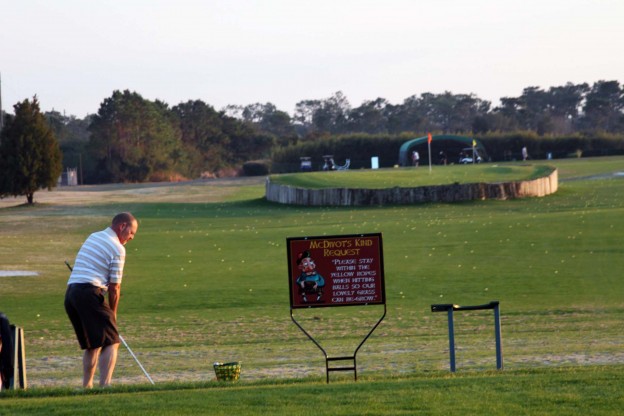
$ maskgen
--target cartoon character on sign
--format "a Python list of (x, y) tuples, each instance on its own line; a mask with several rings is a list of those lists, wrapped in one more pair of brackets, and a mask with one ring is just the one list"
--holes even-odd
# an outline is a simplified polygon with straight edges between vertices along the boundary
[(316, 302), (320, 302), (323, 294), (323, 289), (325, 285), (325, 280), (316, 270), (316, 265), (309, 252), (308, 251), (304, 251), (299, 254), (297, 260), (298, 268), (301, 270), (301, 274), (297, 278), (296, 282), (299, 287), (299, 293), (302, 297), (304, 303), (309, 303), (308, 296), (310, 296)]

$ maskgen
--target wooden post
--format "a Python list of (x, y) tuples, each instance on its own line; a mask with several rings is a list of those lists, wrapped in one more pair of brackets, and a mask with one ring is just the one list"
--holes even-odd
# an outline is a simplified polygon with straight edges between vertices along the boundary
[(19, 388), (23, 389), (27, 389), (26, 362), (24, 336), (23, 328), (12, 325), (10, 326), (13, 331), (14, 344), (13, 357), (13, 363), (14, 375), (9, 388), (15, 389)]

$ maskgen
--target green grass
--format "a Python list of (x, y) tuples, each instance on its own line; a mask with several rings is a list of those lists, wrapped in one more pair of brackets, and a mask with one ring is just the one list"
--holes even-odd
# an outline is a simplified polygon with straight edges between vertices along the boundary
[(271, 176), (272, 181), (279, 184), (313, 189), (332, 188), (356, 188), (377, 189), (393, 187), (411, 187), (459, 183), (492, 182), (505, 182), (534, 179), (548, 175), (553, 168), (544, 165), (522, 164), (510, 164), (490, 164), (434, 166), (431, 171), (425, 166), (416, 168), (365, 170), (356, 170), (325, 172), (317, 172), (275, 175)]
[[(77, 188), (34, 207), (16, 206), (0, 209), (0, 262), (2, 269), (39, 271), (39, 277), (0, 277), (0, 309), (26, 332), (29, 383), (33, 397), (0, 397), (0, 414), (67, 414), (87, 407), (92, 414), (109, 410), (111, 393), (122, 414), (138, 408), (145, 414), (175, 414), (176, 405), (184, 413), (195, 412), (257, 414), (434, 414), (455, 409), (471, 414), (491, 408), (494, 414), (558, 414), (557, 405), (572, 415), (574, 406), (590, 414), (615, 414), (622, 401), (613, 379), (624, 363), (622, 325), (624, 318), (623, 250), (621, 242), (624, 208), (624, 182), (617, 173), (624, 169), (624, 158), (552, 160), (563, 180), (556, 194), (543, 198), (451, 204), (354, 208), (312, 208), (283, 206), (263, 201), (263, 182), (197, 183), (177, 187), (125, 186), (101, 188)], [(328, 388), (324, 383), (323, 354), (290, 322), (285, 238), (300, 236), (383, 232), (388, 316), (358, 354), (359, 382), (353, 383), (349, 374), (334, 375)], [(80, 385), (80, 352), (61, 304), (68, 273), (63, 261), (72, 260), (85, 237), (92, 231), (105, 227), (115, 212), (130, 209), (141, 221), (136, 239), (128, 244), (128, 257), (119, 314), (120, 330), (159, 387), (140, 386), (146, 379), (129, 355), (122, 348), (115, 378), (121, 390), (86, 395), (67, 390)], [(381, 306), (297, 310), (296, 317), (333, 355), (350, 354), (382, 312)], [(429, 312), (432, 303), (480, 304), (500, 300), (505, 371), (496, 373), (491, 310), (456, 313), (457, 375), (449, 376), (446, 316)], [(242, 381), (231, 388), (203, 384), (214, 379), (213, 361), (243, 360)], [(426, 167), (390, 170), (390, 173), (427, 176)], [(597, 407), (589, 408), (581, 397), (596, 398)], [(480, 394), (490, 399), (487, 406), (477, 398)], [(481, 167), (459, 167), (468, 173)], [(324, 173), (337, 176), (347, 172)]]
[(345, 381), (329, 384), (306, 381), (283, 381), (240, 383), (224, 386), (217, 383), (168, 384), (155, 387), (137, 386), (130, 388), (116, 388), (106, 391), (96, 390), (89, 392), (49, 389), (17, 395), (2, 400), (1, 414), (44, 414), (67, 415), (83, 414), (102, 415), (170, 415), (193, 414), (228, 415), (235, 414), (258, 415), (444, 415), (452, 413), (506, 415), (526, 414), (579, 415), (618, 415), (624, 405), (620, 385), (622, 366), (603, 367), (565, 368), (496, 372), (475, 372), (459, 375), (424, 375), (405, 377), (389, 377), (382, 380), (363, 379), (356, 383)]

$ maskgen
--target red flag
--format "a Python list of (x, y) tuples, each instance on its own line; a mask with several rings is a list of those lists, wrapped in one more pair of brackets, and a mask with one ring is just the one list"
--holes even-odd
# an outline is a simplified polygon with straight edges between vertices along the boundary
[(432, 137), (431, 133), (428, 133), (428, 143), (430, 144), (432, 141)]

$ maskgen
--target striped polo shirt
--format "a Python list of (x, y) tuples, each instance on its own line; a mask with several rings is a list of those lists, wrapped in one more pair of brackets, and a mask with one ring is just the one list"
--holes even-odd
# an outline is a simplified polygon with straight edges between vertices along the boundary
[(109, 283), (121, 283), (126, 253), (125, 247), (120, 243), (116, 234), (112, 228), (109, 227), (104, 230), (91, 234), (84, 243), (78, 252), (73, 269), (67, 284), (80, 283), (89, 283), (95, 286), (106, 289)]

